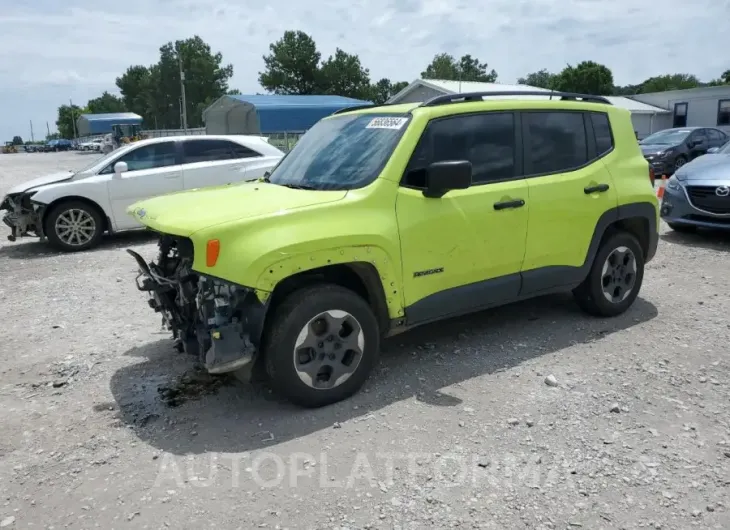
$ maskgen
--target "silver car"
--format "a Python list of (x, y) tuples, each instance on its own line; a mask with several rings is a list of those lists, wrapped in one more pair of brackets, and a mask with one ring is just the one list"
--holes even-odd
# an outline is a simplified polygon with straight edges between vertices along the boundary
[(699, 227), (730, 230), (730, 141), (721, 147), (710, 149), (708, 153), (695, 159), (681, 167), (667, 182), (660, 209), (660, 215), (673, 230), (680, 231), (692, 231)]

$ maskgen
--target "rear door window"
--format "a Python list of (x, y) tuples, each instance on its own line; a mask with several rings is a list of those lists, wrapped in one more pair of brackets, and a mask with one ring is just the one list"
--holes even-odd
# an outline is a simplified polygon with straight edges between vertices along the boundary
[(211, 139), (209, 140), (198, 139), (183, 141), (183, 163), (188, 164), (202, 162), (222, 161), (243, 158), (248, 158), (260, 155), (246, 147), (228, 140)]
[(589, 162), (586, 128), (584, 122), (584, 113), (563, 111), (533, 112), (523, 112), (524, 119), (523, 123), (527, 130), (526, 138), (528, 144), (525, 148), (525, 167), (526, 175), (533, 176), (568, 172), (584, 166)]

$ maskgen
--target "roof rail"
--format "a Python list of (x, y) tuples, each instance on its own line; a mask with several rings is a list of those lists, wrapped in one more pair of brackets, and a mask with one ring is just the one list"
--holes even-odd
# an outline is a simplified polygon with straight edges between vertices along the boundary
[(498, 91), (494, 92), (476, 92), (448, 94), (435, 97), (420, 104), (419, 107), (431, 107), (450, 103), (463, 102), (482, 101), (484, 97), (497, 96), (547, 96), (551, 99), (558, 96), (562, 100), (570, 100), (599, 103), (613, 105), (608, 99), (602, 96), (598, 96), (583, 94), (553, 91)]
[(339, 109), (332, 113), (332, 115), (340, 114), (352, 111), (373, 108), (387, 107), (388, 106), (399, 105), (402, 103), (384, 103), (382, 104), (377, 104), (361, 105)]

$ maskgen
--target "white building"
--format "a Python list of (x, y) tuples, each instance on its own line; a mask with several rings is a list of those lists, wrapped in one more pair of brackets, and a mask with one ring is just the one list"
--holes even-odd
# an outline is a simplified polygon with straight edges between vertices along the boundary
[[(524, 85), (513, 85), (497, 83), (462, 82), (449, 80), (417, 79), (392, 97), (388, 102), (393, 103), (421, 102), (440, 95), (469, 92), (528, 91), (537, 91), (549, 93), (550, 90)], [(640, 139), (660, 129), (667, 128), (666, 121), (671, 119), (671, 112), (664, 108), (626, 97), (608, 96), (607, 99), (615, 106), (629, 110), (632, 115), (632, 121)], [(538, 98), (541, 96), (528, 96)]]
[(730, 133), (730, 84), (711, 87), (702, 87), (690, 89), (632, 95), (631, 99), (668, 110), (667, 114), (660, 115), (656, 124), (659, 129), (688, 126), (717, 127)]

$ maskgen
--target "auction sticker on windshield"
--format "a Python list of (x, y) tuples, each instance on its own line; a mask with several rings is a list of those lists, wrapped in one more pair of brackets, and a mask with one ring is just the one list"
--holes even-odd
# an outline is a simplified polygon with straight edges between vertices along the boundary
[(378, 117), (371, 120), (366, 126), (366, 128), (391, 129), (400, 130), (403, 126), (409, 119), (405, 117)]

